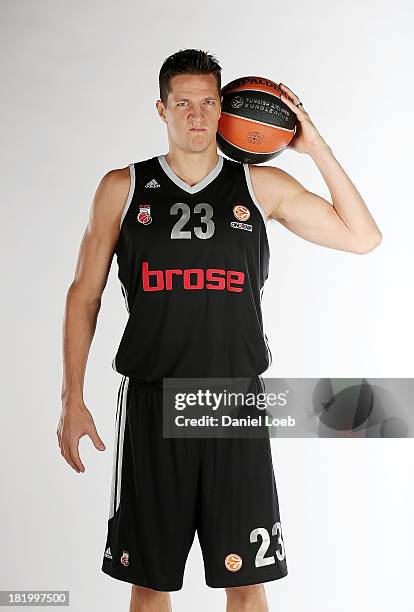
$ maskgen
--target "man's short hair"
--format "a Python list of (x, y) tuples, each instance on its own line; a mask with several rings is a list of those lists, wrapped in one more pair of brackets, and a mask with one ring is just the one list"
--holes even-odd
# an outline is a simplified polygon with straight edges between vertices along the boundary
[(168, 95), (171, 90), (170, 81), (173, 77), (179, 74), (214, 74), (217, 84), (218, 94), (221, 98), (221, 68), (216, 58), (212, 55), (204, 51), (196, 49), (185, 49), (177, 52), (166, 58), (160, 70), (159, 77), (160, 98), (164, 105), (167, 106)]

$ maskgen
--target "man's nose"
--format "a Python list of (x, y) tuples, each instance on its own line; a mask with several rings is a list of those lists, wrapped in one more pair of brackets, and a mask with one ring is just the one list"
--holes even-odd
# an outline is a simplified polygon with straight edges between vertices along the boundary
[(194, 118), (195, 119), (199, 119), (203, 117), (204, 109), (201, 107), (197, 106), (193, 106), (190, 110), (190, 116)]

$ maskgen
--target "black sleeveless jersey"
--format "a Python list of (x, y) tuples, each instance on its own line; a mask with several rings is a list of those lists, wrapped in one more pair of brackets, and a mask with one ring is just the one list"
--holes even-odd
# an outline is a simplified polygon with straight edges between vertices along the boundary
[(194, 186), (189, 186), (169, 166), (163, 154), (152, 158), (129, 165), (131, 180), (129, 194), (122, 214), (119, 237), (115, 250), (119, 269), (118, 275), (129, 316), (112, 367), (120, 374), (149, 382), (162, 383), (162, 377), (247, 377), (259, 375), (270, 366), (271, 356), (263, 326), (261, 303), (264, 283), (268, 276), (269, 250), (265, 214), (254, 193), (248, 165), (219, 156), (217, 164), (205, 178)]

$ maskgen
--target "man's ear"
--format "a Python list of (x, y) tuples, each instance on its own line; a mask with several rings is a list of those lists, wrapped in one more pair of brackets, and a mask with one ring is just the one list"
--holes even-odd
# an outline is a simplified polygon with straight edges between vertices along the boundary
[(159, 115), (164, 122), (167, 123), (165, 115), (165, 109), (163, 104), (161, 100), (157, 100), (156, 103), (156, 108)]

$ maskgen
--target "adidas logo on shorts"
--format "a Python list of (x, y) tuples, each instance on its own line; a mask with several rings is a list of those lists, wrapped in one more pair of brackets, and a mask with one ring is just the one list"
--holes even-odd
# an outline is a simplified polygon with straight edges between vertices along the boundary
[(105, 552), (104, 555), (107, 558), (112, 559), (112, 556), (110, 547), (108, 547)]
[(157, 179), (152, 179), (152, 180), (148, 182), (145, 186), (145, 188), (156, 188), (160, 187), (159, 183), (155, 180)]

